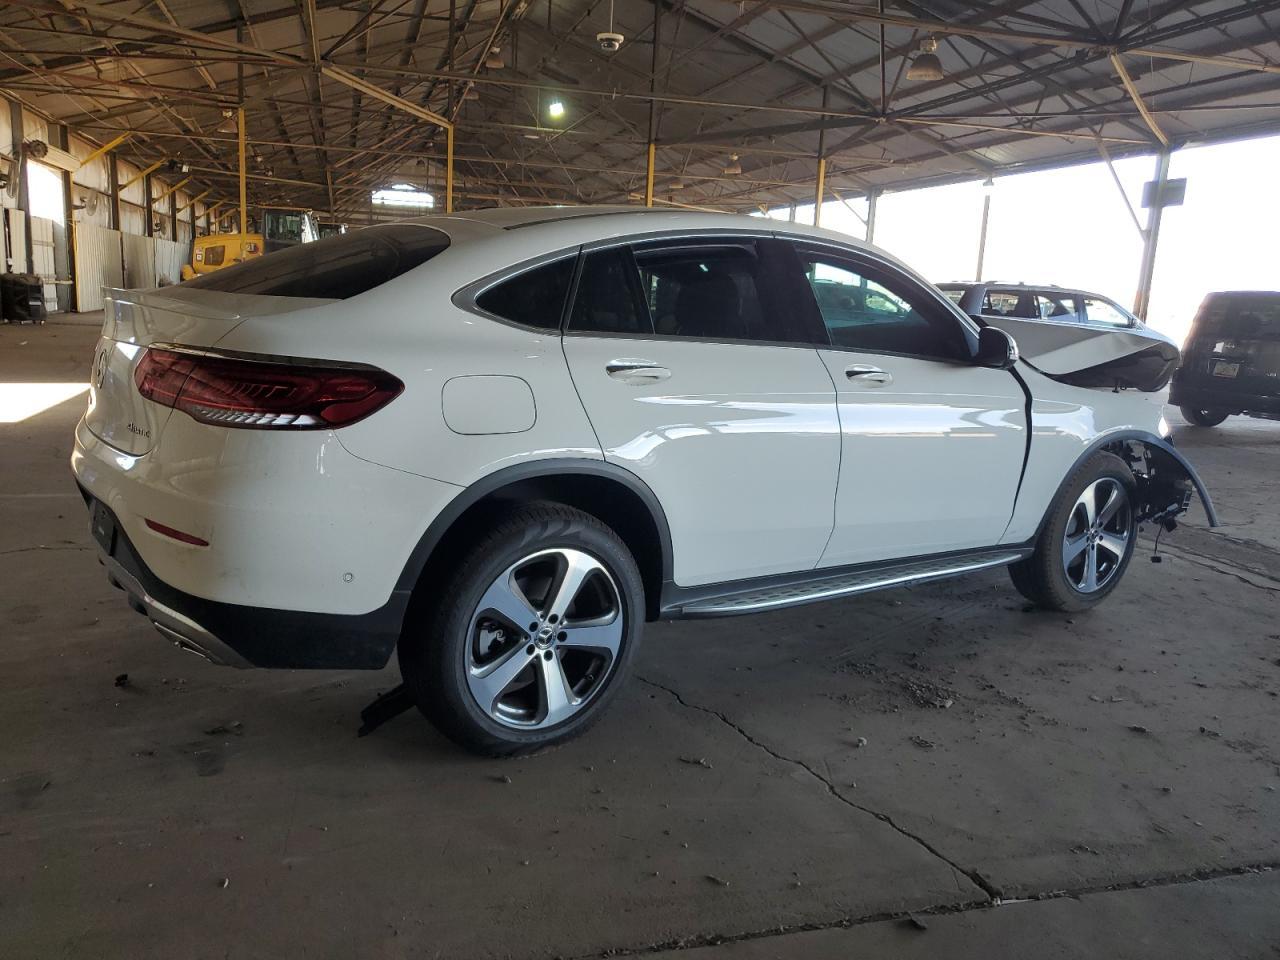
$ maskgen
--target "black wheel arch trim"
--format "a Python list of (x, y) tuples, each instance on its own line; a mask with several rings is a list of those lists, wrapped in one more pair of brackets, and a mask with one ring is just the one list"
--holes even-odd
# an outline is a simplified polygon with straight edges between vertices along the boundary
[(400, 592), (413, 590), (434, 551), (454, 524), (467, 510), (486, 497), (506, 487), (522, 481), (570, 476), (591, 476), (619, 483), (638, 497), (645, 506), (658, 534), (662, 563), (661, 582), (671, 581), (673, 568), (673, 551), (669, 525), (660, 501), (649, 486), (633, 472), (608, 461), (573, 457), (564, 457), (524, 462), (497, 470), (470, 484), (441, 510), (428, 527), (409, 556), (395, 589)]
[(1037, 537), (1047, 521), (1051, 510), (1069, 479), (1088, 458), (1114, 444), (1126, 442), (1139, 442), (1169, 458), (1173, 464), (1184, 472), (1200, 500), (1210, 527), (1220, 526), (1215, 508), (1204, 484), (1196, 470), (1181, 452), (1176, 449), (1171, 442), (1148, 431), (1132, 429), (1125, 429), (1104, 434), (1090, 443), (1071, 465), (1064, 475), (1037, 528)]

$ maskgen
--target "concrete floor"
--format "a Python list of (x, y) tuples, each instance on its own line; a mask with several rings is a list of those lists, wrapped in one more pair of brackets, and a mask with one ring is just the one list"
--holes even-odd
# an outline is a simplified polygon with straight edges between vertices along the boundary
[[(356, 740), (357, 711), (398, 677), (387, 673), (236, 672), (209, 666), (166, 645), (104, 581), (65, 462), (81, 396), (18, 424), (0, 424), (0, 949), (2, 957), (591, 957), (653, 951), (698, 958), (901, 956), (1252, 957), (1280, 955), (1280, 787), (1280, 508), (1280, 424), (1234, 419), (1212, 432), (1177, 426), (1177, 441), (1202, 469), (1228, 527), (1210, 535), (1196, 515), (1154, 566), (1146, 538), (1123, 587), (1100, 611), (1072, 617), (1026, 611), (1002, 572), (757, 617), (652, 626), (633, 683), (589, 737), (537, 758), (491, 763), (458, 752), (414, 714)], [(97, 330), (53, 323), (41, 329), (0, 327), (0, 381), (82, 380)]]

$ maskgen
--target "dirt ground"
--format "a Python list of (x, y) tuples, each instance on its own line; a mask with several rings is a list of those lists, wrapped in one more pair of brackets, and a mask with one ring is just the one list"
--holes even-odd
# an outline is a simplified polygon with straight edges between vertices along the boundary
[[(1280, 424), (1234, 418), (1213, 431), (1187, 427), (1170, 411), (1177, 442), (1200, 468), (1227, 525), (1210, 534), (1198, 509), (1153, 562), (1147, 534), (1119, 592), (1095, 613), (1068, 616), (1028, 611), (1002, 571), (756, 617), (652, 625), (633, 682), (588, 737), (538, 757), (493, 763), (458, 752), (414, 713), (357, 740), (358, 710), (398, 681), (395, 673), (233, 671), (210, 666), (167, 645), (105, 582), (66, 463), (81, 395), (20, 423), (0, 423), (0, 956), (8, 958), (597, 957), (644, 953), (703, 959), (786, 957), (1274, 957), (1280, 955), (1280, 532)], [(82, 381), (97, 332), (93, 324), (0, 327), (0, 382)]]

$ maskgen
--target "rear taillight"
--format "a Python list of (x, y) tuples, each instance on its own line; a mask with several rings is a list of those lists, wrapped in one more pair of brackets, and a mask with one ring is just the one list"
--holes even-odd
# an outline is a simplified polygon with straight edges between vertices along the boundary
[(399, 379), (377, 368), (328, 365), (306, 361), (291, 362), (148, 348), (135, 369), (136, 388), (144, 398), (180, 410), (200, 422), (230, 427), (269, 429), (331, 429), (351, 424), (375, 412), (403, 391), (404, 385)]

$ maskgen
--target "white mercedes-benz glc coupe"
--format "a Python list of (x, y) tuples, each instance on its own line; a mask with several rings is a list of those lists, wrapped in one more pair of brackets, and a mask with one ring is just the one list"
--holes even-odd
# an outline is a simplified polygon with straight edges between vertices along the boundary
[(646, 620), (751, 613), (1006, 565), (1024, 596), (1052, 610), (1087, 609), (1118, 587), (1143, 522), (1170, 527), (1197, 492), (1212, 524), (1213, 510), (1196, 474), (1168, 441), (1160, 403), (1143, 392), (1162, 387), (1178, 358), (1165, 343), (1029, 321), (1021, 359), (1012, 333), (966, 316), (934, 287), (882, 251), (827, 231), (747, 217), (678, 211), (581, 207), (493, 210), (375, 226), (239, 264), (181, 285), (148, 292), (109, 290), (87, 412), (77, 430), (72, 464), (109, 577), (168, 639), (217, 663), (257, 667), (381, 669), (395, 652), (413, 700), (449, 736), (479, 753), (512, 754), (563, 740), (595, 721), (624, 681)]

